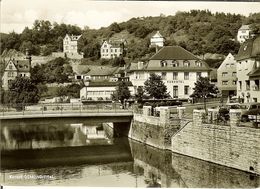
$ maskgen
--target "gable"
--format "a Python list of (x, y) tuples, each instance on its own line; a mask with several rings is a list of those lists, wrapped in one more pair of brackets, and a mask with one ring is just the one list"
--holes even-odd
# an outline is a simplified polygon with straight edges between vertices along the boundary
[(10, 60), (5, 68), (5, 71), (17, 71), (17, 69), (13, 61), (11, 60)]

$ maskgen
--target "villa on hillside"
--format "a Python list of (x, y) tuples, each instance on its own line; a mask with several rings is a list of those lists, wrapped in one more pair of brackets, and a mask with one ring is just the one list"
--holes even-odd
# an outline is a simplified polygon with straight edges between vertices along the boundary
[(2, 87), (4, 90), (8, 90), (9, 88), (10, 82), (14, 80), (17, 76), (22, 77), (29, 77), (31, 76), (30, 72), (31, 68), (31, 57), (27, 54), (25, 58), (22, 60), (10, 59), (7, 63), (5, 67), (4, 72), (2, 78)]
[(222, 96), (229, 97), (227, 96), (232, 96), (236, 95), (236, 81), (237, 77), (236, 66), (236, 61), (234, 57), (230, 52), (227, 57), (225, 59), (220, 66), (217, 71), (217, 81), (218, 81), (217, 85), (222, 94)]
[(154, 47), (158, 46), (159, 47), (163, 47), (164, 45), (165, 40), (163, 36), (161, 35), (159, 31), (157, 31), (156, 34), (153, 35), (150, 40), (150, 47)]
[(66, 35), (63, 40), (63, 52), (53, 52), (52, 55), (56, 57), (67, 57), (73, 59), (79, 59), (83, 58), (83, 55), (78, 52), (78, 41), (81, 37), (81, 35), (72, 35), (66, 34)]
[(260, 102), (260, 36), (247, 40), (246, 42), (242, 44), (239, 50), (238, 54), (236, 58), (237, 64), (237, 94), (243, 102)]
[(237, 40), (239, 43), (243, 43), (248, 39), (249, 39), (251, 34), (251, 30), (249, 25), (242, 25), (239, 29), (237, 35)]
[(122, 39), (119, 40), (108, 41), (104, 41), (101, 46), (100, 52), (101, 56), (101, 58), (106, 59), (111, 59), (113, 58), (122, 56), (124, 53), (126, 42), (126, 40)]
[(167, 90), (172, 98), (181, 98), (188, 99), (193, 92), (193, 88), (195, 87), (195, 83), (201, 75), (203, 77), (208, 77), (211, 70), (207, 64), (203, 61), (194, 55), (190, 52), (179, 46), (166, 46), (159, 50), (157, 53), (153, 55), (147, 63), (140, 62), (136, 63), (131, 63), (127, 71), (129, 79), (136, 88), (139, 86), (144, 86), (144, 82), (148, 79), (151, 73), (157, 74), (161, 76), (163, 81), (167, 87)]

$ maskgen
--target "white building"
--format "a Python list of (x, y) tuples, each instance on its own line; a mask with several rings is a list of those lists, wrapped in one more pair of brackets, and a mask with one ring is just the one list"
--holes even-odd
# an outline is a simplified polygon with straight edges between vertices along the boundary
[(223, 96), (227, 97), (228, 96), (234, 96), (236, 93), (236, 89), (237, 83), (236, 85), (237, 76), (237, 72), (236, 67), (237, 63), (234, 57), (230, 52), (227, 57), (225, 59), (220, 66), (217, 71), (217, 79), (218, 83), (217, 85), (219, 90), (221, 91), (222, 95)]
[(171, 97), (176, 98), (182, 98), (187, 99), (193, 92), (194, 85), (197, 80), (200, 76), (205, 77), (209, 76), (210, 69), (208, 65), (204, 62), (191, 53), (181, 47), (177, 46), (168, 46), (161, 49), (154, 55), (150, 58), (149, 62), (145, 64), (141, 62), (136, 63), (132, 63), (128, 69), (129, 79), (136, 88), (139, 86), (144, 86), (144, 82), (148, 79), (151, 73), (154, 73), (161, 76), (164, 82)]
[(101, 54), (101, 58), (105, 59), (109, 59), (122, 56), (124, 51), (124, 46), (126, 45), (126, 41), (122, 39), (120, 40), (108, 41), (104, 41), (101, 46), (100, 52)]
[(76, 36), (72, 35), (71, 36), (67, 34), (66, 35), (63, 40), (63, 52), (66, 53), (78, 53), (78, 41), (81, 36), (81, 35)]
[(69, 36), (71, 35), (66, 34), (66, 35), (63, 40), (63, 52), (53, 52), (52, 55), (56, 57), (67, 57), (73, 59), (79, 59), (83, 58), (83, 55), (78, 52), (78, 40), (80, 39), (81, 35), (76, 36), (74, 35)]
[(10, 85), (11, 81), (15, 80), (16, 77), (29, 77), (31, 76), (30, 72), (31, 66), (31, 59), (26, 58), (28, 59), (20, 60), (14, 60), (16, 59), (9, 60), (5, 67), (5, 69), (2, 78), (2, 86), (4, 90), (8, 90)]
[(161, 35), (159, 31), (157, 31), (156, 34), (151, 37), (150, 42), (150, 46), (154, 46), (163, 47), (164, 46), (164, 42), (165, 40), (163, 36)]
[(242, 102), (260, 102), (260, 36), (253, 39), (250, 39), (243, 43), (240, 48), (238, 54), (236, 58), (237, 64), (237, 95), (241, 98)]
[(249, 25), (243, 25), (239, 28), (237, 36), (237, 40), (239, 43), (243, 43), (248, 39), (250, 38), (250, 33), (251, 31)]
[[(111, 95), (115, 92), (118, 85), (118, 82), (102, 81), (98, 81), (100, 82), (89, 82), (88, 86), (84, 87), (80, 90), (80, 98), (83, 100), (111, 100)], [(128, 82), (127, 82), (131, 95), (134, 95), (135, 93), (134, 86), (133, 88), (132, 83)]]

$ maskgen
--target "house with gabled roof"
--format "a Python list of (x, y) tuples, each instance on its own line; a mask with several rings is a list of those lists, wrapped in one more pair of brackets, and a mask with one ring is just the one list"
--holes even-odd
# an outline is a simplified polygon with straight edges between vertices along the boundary
[(29, 77), (31, 76), (30, 72), (31, 66), (31, 60), (30, 58), (28, 59), (20, 60), (10, 59), (7, 63), (5, 67), (5, 69), (2, 78), (2, 87), (4, 90), (8, 90), (10, 85), (11, 81), (15, 80), (16, 77)]
[(237, 40), (239, 43), (243, 43), (248, 39), (250, 38), (251, 32), (250, 25), (242, 25), (239, 29), (237, 35)]
[(195, 83), (200, 76), (204, 77), (208, 77), (211, 70), (207, 64), (203, 61), (194, 55), (190, 52), (179, 46), (167, 46), (160, 49), (157, 53), (153, 55), (147, 63), (140, 62), (136, 63), (132, 63), (127, 70), (130, 80), (136, 88), (139, 86), (144, 86), (144, 82), (149, 78), (150, 74), (154, 73), (161, 76), (163, 81), (165, 84), (169, 93), (172, 98), (181, 98), (188, 99), (192, 93), (195, 86)]
[(236, 95), (236, 90), (237, 86), (236, 82), (237, 78), (237, 72), (236, 67), (237, 63), (234, 56), (233, 56), (230, 52), (217, 70), (217, 84), (218, 88), (224, 97), (232, 96)]
[(115, 40), (103, 41), (102, 45), (100, 50), (101, 58), (106, 59), (111, 59), (113, 58), (122, 56), (124, 53), (126, 42), (126, 40), (122, 39), (118, 40)]
[(240, 98), (242, 102), (260, 102), (260, 36), (251, 39), (249, 39), (244, 43), (242, 44), (236, 57), (237, 65), (237, 94), (239, 98)]
[(161, 47), (165, 46), (164, 45), (165, 40), (163, 36), (161, 35), (159, 31), (158, 31), (151, 37), (150, 42), (150, 46), (153, 47), (157, 47), (155, 46)]

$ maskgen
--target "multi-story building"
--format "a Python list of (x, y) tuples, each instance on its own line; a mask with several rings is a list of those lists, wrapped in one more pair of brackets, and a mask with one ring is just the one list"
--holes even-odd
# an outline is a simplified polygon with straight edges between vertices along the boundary
[(236, 61), (234, 57), (230, 52), (228, 55), (217, 70), (217, 84), (218, 88), (221, 92), (224, 97), (232, 96), (236, 95), (237, 70), (236, 69)]
[(12, 59), (8, 61), (3, 74), (2, 79), (2, 87), (4, 90), (8, 90), (9, 88), (10, 82), (14, 80), (17, 77), (30, 77), (31, 61), (31, 57), (26, 57), (26, 59), (22, 60), (18, 60)]
[(248, 39), (249, 39), (251, 34), (250, 33), (251, 31), (249, 25), (243, 25), (239, 28), (237, 36), (237, 40), (239, 43), (243, 43)]
[(66, 35), (63, 40), (63, 52), (66, 53), (76, 53), (74, 54), (78, 53), (78, 41), (81, 36), (81, 35), (76, 36), (72, 35), (71, 36), (67, 34)]
[(157, 31), (156, 34), (151, 37), (150, 41), (150, 45), (151, 47), (154, 46), (163, 47), (164, 46), (164, 42), (165, 40), (163, 36), (161, 35), (159, 31)]
[(236, 58), (237, 64), (237, 94), (239, 98), (240, 98), (242, 102), (260, 102), (260, 89), (259, 91), (260, 83), (259, 85), (260, 79), (260, 36), (256, 37), (248, 40), (244, 43), (241, 46), (239, 50), (238, 54)]
[(207, 64), (191, 53), (183, 48), (178, 46), (166, 46), (161, 49), (154, 55), (150, 58), (149, 62), (145, 64), (141, 62), (136, 63), (132, 63), (128, 69), (129, 80), (132, 82), (135, 87), (144, 86), (144, 82), (148, 79), (151, 73), (154, 73), (161, 76), (163, 81), (167, 87), (167, 90), (172, 98), (183, 98), (187, 99), (193, 92), (193, 88), (195, 87), (195, 83), (199, 77), (208, 77), (211, 70)]
[(123, 55), (126, 43), (126, 41), (122, 39), (121, 40), (105, 41), (102, 43), (100, 52), (101, 54), (101, 58), (106, 59), (111, 59), (117, 57), (119, 57)]

